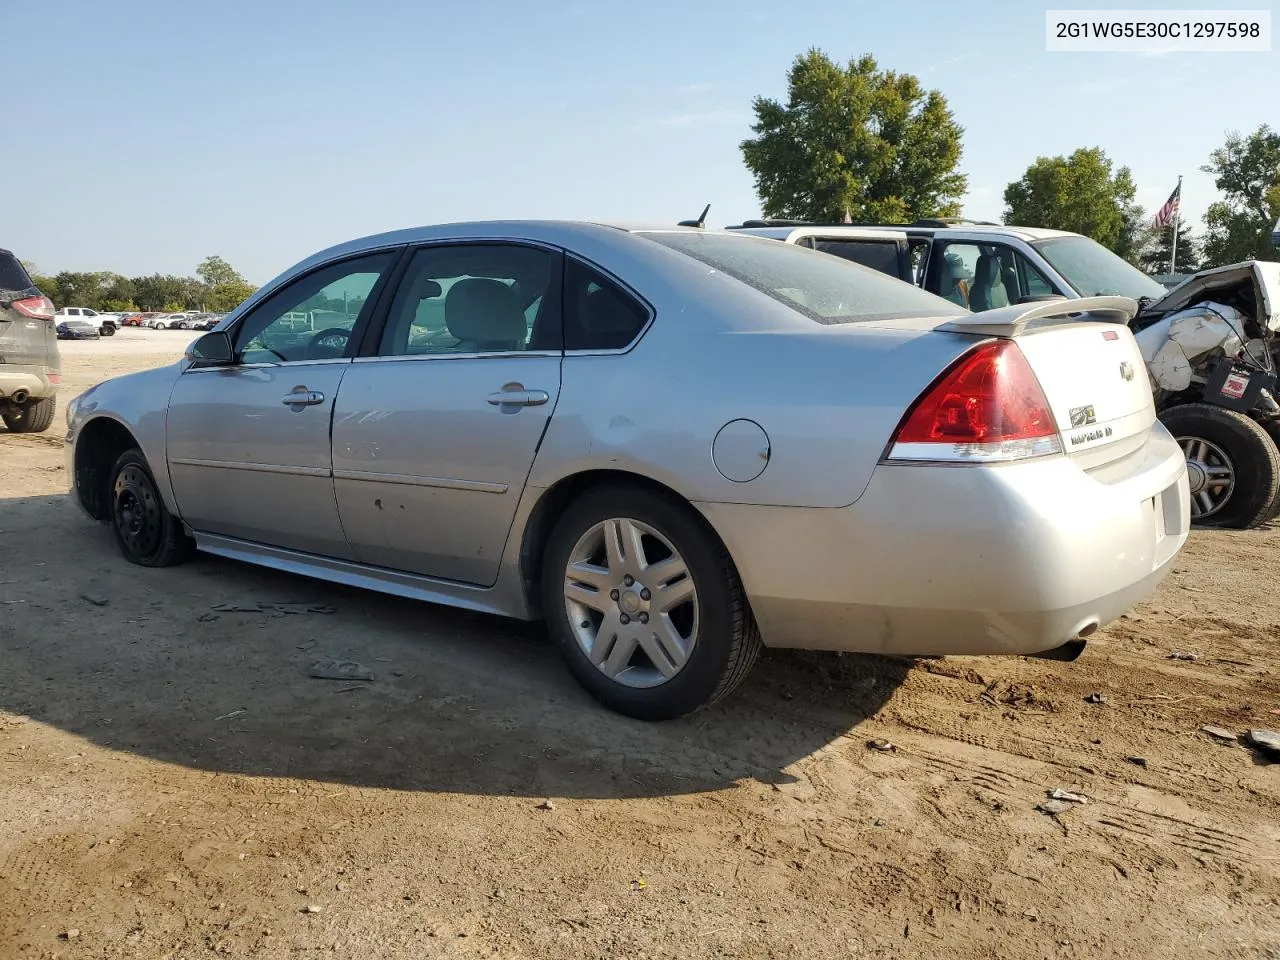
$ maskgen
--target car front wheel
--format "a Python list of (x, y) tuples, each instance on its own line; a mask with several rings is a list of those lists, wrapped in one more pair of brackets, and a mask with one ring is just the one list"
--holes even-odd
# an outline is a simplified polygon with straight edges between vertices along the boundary
[(677, 718), (719, 700), (738, 686), (758, 657), (762, 643), (736, 570), (723, 546), (701, 518), (685, 505), (641, 487), (597, 488), (574, 500), (558, 521), (547, 544), (542, 571), (543, 608), (551, 631), (575, 677), (602, 705), (632, 718), (655, 721)]
[(1253, 528), (1273, 518), (1280, 503), (1280, 451), (1264, 428), (1245, 415), (1213, 404), (1193, 403), (1173, 407), (1161, 413), (1160, 420), (1178, 441), (1186, 457), (1191, 498), (1191, 521), (1198, 525), (1245, 529)]
[(160, 567), (176, 565), (189, 557), (192, 545), (179, 520), (168, 511), (159, 493), (145, 457), (137, 448), (124, 452), (116, 462), (111, 474), (111, 522), (120, 550), (126, 559), (141, 566)]

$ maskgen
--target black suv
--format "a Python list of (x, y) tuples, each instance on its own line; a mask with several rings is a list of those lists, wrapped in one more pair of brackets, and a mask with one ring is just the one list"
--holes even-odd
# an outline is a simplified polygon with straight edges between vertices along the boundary
[(21, 262), (9, 251), (0, 248), (0, 418), (10, 432), (42, 432), (50, 426), (53, 420), (61, 366), (54, 320), (55, 306), (32, 282)]

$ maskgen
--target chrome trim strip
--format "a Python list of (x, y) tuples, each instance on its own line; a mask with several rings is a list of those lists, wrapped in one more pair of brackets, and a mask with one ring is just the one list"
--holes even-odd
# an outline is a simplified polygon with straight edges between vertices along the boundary
[(562, 357), (561, 350), (553, 351), (510, 351), (474, 353), (444, 353), (393, 355), (361, 357), (354, 358), (351, 362), (358, 363), (405, 361), (419, 361), (494, 358), (558, 358)]
[(329, 467), (314, 467), (215, 460), (192, 458), (176, 458), (170, 458), (170, 465), (178, 465), (240, 470), (253, 472), (274, 473), (302, 476), (329, 477), (333, 474)]
[(503, 483), (479, 481), (451, 478), (432, 477), (349, 470), (334, 470), (333, 475), (336, 480), (345, 480), (389, 483), (497, 494), (507, 493), (508, 485)]
[(299, 367), (338, 364), (348, 364), (353, 362), (352, 358), (330, 358), (324, 359), (238, 364), (213, 365), (209, 366), (189, 366), (182, 371), (184, 375), (190, 373), (216, 372), (255, 369), (295, 369)]
[(503, 605), (493, 588), (435, 579), (409, 573), (269, 546), (225, 536), (195, 532), (196, 547), (204, 552), (335, 583), (481, 612), (529, 619)]

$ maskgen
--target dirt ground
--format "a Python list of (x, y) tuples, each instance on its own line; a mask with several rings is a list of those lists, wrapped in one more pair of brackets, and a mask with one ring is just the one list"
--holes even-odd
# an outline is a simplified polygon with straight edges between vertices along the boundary
[[(1200, 726), (1279, 728), (1280, 531), (1196, 533), (1158, 594), (1097, 636), (1076, 664), (992, 658), (908, 662), (770, 652), (732, 701), (683, 722), (646, 726), (601, 711), (574, 685), (537, 627), (374, 595), (204, 557), (179, 568), (149, 571), (127, 565), (108, 535), (66, 502), (60, 418), (47, 436), (0, 435), (0, 958), (249, 956), (623, 958), (692, 957), (1280, 957), (1280, 768), (1239, 743), (1214, 741)], [(110, 341), (64, 344), (65, 399), (104, 377), (176, 359), (187, 334), (128, 330)], [(367, 685), (308, 679), (308, 666), (324, 653), (359, 660), (377, 673)], [(1055, 816), (1036, 809), (1056, 787), (1091, 798)], [(295, 613), (258, 604), (328, 605), (333, 613)], [(892, 741), (894, 752), (869, 749), (873, 737)]]

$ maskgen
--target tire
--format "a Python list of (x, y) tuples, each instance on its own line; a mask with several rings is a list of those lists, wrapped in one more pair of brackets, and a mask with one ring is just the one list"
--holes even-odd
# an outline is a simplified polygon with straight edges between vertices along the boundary
[[(726, 550), (702, 519), (686, 505), (639, 486), (593, 488), (573, 501), (558, 520), (545, 547), (542, 571), (542, 600), (549, 630), (574, 676), (591, 695), (609, 709), (642, 721), (663, 721), (687, 715), (730, 694), (746, 676), (761, 651), (761, 639), (738, 574)], [(647, 564), (608, 562), (604, 544), (606, 529), (617, 530), (620, 523), (637, 532)], [(583, 570), (589, 562), (595, 569), (595, 590), (579, 580), (571, 598), (568, 594), (566, 573), (571, 560)], [(661, 612), (663, 584), (673, 598), (688, 593), (690, 598)], [(684, 577), (662, 576), (676, 569), (669, 561), (683, 562)], [(596, 658), (604, 663), (598, 668), (587, 651), (605, 641)], [(617, 576), (624, 569), (640, 574), (630, 584)], [(618, 633), (616, 643), (602, 635), (607, 623)], [(683, 664), (665, 653), (675, 646), (681, 648)], [(613, 664), (623, 642), (632, 652)], [(664, 670), (646, 650), (667, 661)], [(617, 599), (605, 592), (616, 581)], [(671, 641), (665, 646), (657, 638), (660, 630)], [(648, 627), (650, 609), (659, 623)]]
[[(1264, 428), (1243, 414), (1213, 404), (1193, 403), (1171, 407), (1160, 414), (1160, 419), (1187, 453), (1189, 477), (1192, 487), (1192, 523), (1199, 526), (1250, 529), (1272, 518), (1280, 507), (1280, 450)], [(1206, 469), (1219, 470), (1227, 466), (1231, 475), (1231, 485), (1225, 494), (1208, 488), (1197, 489), (1199, 478), (1205, 476)]]
[(132, 563), (146, 567), (164, 567), (176, 565), (186, 560), (192, 552), (193, 544), (184, 532), (181, 522), (168, 511), (157, 489), (153, 475), (142, 452), (134, 447), (122, 453), (112, 468), (108, 490), (110, 507), (110, 523), (122, 555)]
[(103, 324), (100, 331), (100, 335), (104, 337), (110, 337), (115, 335), (116, 329), (114, 325), (108, 324)]
[(16, 414), (6, 413), (0, 416), (11, 433), (35, 433), (44, 432), (52, 424), (56, 407), (56, 397), (28, 400)]

